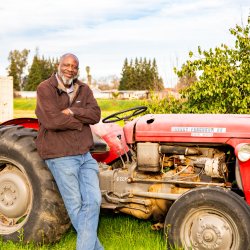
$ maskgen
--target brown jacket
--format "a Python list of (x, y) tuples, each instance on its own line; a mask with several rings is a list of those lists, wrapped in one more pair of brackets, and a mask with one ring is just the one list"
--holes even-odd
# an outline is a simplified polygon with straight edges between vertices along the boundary
[[(88, 152), (93, 143), (93, 140), (91, 130), (89, 126), (91, 124), (99, 123), (101, 113), (100, 109), (96, 101), (90, 88), (85, 84), (77, 80), (75, 84), (79, 85), (76, 94), (71, 103), (68, 94), (59, 88), (56, 76), (53, 74), (50, 78), (39, 84), (37, 91), (37, 104), (35, 112), (39, 122), (39, 129), (36, 144), (38, 152), (43, 159), (55, 158), (59, 157), (82, 154)], [(62, 113), (61, 111), (68, 108), (73, 112), (73, 115), (67, 115)]]

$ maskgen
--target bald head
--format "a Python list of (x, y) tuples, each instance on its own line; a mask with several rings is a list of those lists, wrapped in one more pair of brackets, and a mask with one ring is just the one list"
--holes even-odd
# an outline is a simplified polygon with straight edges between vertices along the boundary
[(69, 53), (67, 53), (63, 55), (60, 57), (59, 63), (61, 63), (65, 58), (70, 57), (74, 58), (74, 59), (77, 63), (79, 66), (79, 61), (77, 57), (78, 56), (73, 55), (75, 54)]

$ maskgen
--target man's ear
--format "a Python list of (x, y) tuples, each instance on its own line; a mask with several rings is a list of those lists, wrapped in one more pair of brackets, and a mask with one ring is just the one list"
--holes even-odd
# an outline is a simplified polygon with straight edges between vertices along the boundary
[(80, 70), (78, 70), (77, 74), (74, 78), (74, 81), (76, 78), (77, 80), (80, 74)]

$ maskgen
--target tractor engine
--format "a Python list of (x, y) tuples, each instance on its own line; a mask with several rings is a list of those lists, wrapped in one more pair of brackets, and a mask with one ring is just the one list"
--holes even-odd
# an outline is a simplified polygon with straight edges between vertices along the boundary
[(129, 161), (121, 160), (121, 167), (115, 168), (104, 164), (100, 164), (100, 185), (103, 197), (102, 208), (111, 208), (143, 219), (147, 219), (151, 216), (157, 220), (161, 220), (166, 214), (172, 203), (183, 193), (194, 187), (202, 185), (215, 185), (224, 186), (227, 179), (228, 171), (226, 160), (226, 153), (214, 147), (209, 147), (161, 144), (159, 143), (139, 142), (133, 150), (133, 157)]
[(166, 173), (170, 171), (172, 175), (172, 177), (178, 179), (193, 178), (193, 174), (198, 179), (204, 176), (214, 178), (220, 178), (224, 179), (227, 174), (227, 167), (225, 161), (225, 153), (214, 148), (179, 146), (168, 145), (155, 143), (137, 143), (137, 165), (139, 171), (146, 171)]

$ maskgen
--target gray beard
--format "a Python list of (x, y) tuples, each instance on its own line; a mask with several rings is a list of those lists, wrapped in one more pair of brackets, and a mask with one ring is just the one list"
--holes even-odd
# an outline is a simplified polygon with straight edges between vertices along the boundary
[(63, 82), (64, 85), (67, 86), (71, 86), (71, 85), (73, 82), (74, 78), (72, 78), (68, 79), (63, 76), (61, 76), (61, 78)]
[(58, 74), (60, 77), (65, 87), (70, 87), (73, 82), (73, 81), (75, 78), (74, 77), (69, 79), (68, 79), (65, 77), (64, 76), (59, 69)]

